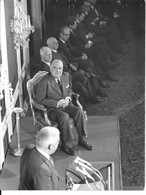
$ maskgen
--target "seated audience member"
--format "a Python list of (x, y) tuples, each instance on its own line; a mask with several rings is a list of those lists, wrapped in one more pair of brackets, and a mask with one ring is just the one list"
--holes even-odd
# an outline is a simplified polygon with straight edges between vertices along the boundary
[[(93, 84), (94, 89), (95, 87), (95, 92), (98, 96), (99, 95), (103, 97), (106, 97), (106, 95), (99, 87), (100, 84), (102, 83), (101, 87), (105, 87), (102, 85), (106, 85), (103, 82), (103, 81), (99, 82), (100, 79), (98, 74), (96, 77), (96, 70), (95, 70), (93, 61), (90, 59), (89, 59), (87, 55), (74, 47), (72, 45), (68, 39), (69, 39), (70, 35), (70, 30), (69, 28), (65, 26), (60, 29), (59, 44), (59, 50), (65, 55), (69, 62), (76, 62), (78, 64), (78, 68), (87, 71), (90, 75), (94, 75), (91, 77), (90, 77)], [(86, 70), (86, 67), (90, 64), (92, 64), (92, 70)]]
[(51, 49), (45, 46), (40, 49), (41, 62), (39, 66), (39, 69), (42, 71), (48, 71), (49, 73), (50, 69), (50, 64), (52, 60), (52, 54)]
[(109, 25), (106, 25), (107, 21), (100, 21), (99, 19), (98, 24), (94, 20), (94, 18), (92, 18), (90, 13), (91, 7), (91, 3), (89, 1), (85, 1), (83, 5), (82, 4), (82, 9), (84, 12), (86, 16), (85, 17), (83, 23), (88, 29), (89, 30), (96, 33), (96, 36), (103, 36), (105, 37), (107, 41), (109, 46), (110, 46), (113, 51), (113, 52), (124, 53), (121, 48), (120, 43), (119, 33), (118, 29), (112, 28), (114, 27), (109, 27)]
[[(71, 74), (73, 78), (73, 79), (77, 80), (83, 77), (81, 76), (86, 74), (86, 76), (91, 77), (89, 76), (93, 77), (96, 77), (98, 80), (99, 85), (104, 88), (108, 88), (109, 86), (110, 85), (106, 83), (106, 82), (102, 80), (100, 76), (94, 73), (94, 74), (84, 71), (86, 70), (80, 69), (79, 70), (77, 63), (71, 62), (69, 62), (69, 61), (65, 55), (59, 51), (59, 42), (53, 37), (51, 37), (47, 39), (47, 46), (51, 49), (52, 53), (52, 59), (59, 59), (63, 61), (63, 70), (67, 72), (71, 73)], [(85, 82), (82, 79), (78, 81), (83, 82)], [(60, 34), (60, 38), (61, 40), (61, 36)], [(97, 86), (97, 83), (96, 84)]]
[[(68, 60), (69, 61), (73, 61), (78, 63), (80, 68), (83, 69), (86, 65), (87, 63), (91, 62), (93, 63), (83, 51), (78, 50), (75, 46), (71, 45), (74, 44), (70, 42), (70, 37), (73, 33), (71, 31), (69, 27), (63, 27), (60, 29), (59, 46), (59, 50), (65, 55)], [(104, 75), (105, 79), (112, 81), (117, 81), (116, 79), (112, 78), (109, 74), (109, 70), (106, 65), (106, 60), (104, 56), (103, 56), (98, 52), (90, 50), (90, 43), (86, 48), (86, 44), (82, 43), (81, 40), (75, 41), (78, 42), (82, 48), (84, 48), (85, 51), (92, 56), (94, 56), (95, 60), (97, 60), (103, 64), (101, 66), (104, 71)], [(97, 72), (96, 71), (94, 66), (94, 72), (91, 73), (93, 73)], [(78, 38), (75, 34), (76, 38)], [(76, 20), (73, 21), (76, 22)], [(75, 24), (72, 25), (75, 26)], [(88, 47), (89, 45), (89, 49)], [(80, 65), (81, 63), (81, 67)]]
[(60, 138), (60, 133), (58, 129), (54, 127), (53, 127), (48, 126), (43, 128), (37, 133), (36, 138), (36, 144), (31, 144), (27, 146), (24, 150), (21, 158), (20, 167), (20, 179), (19, 190), (59, 190), (59, 176), (55, 167), (54, 164), (53, 160), (51, 156), (56, 150), (58, 146)]
[[(117, 56), (113, 54), (112, 50), (110, 49), (109, 48), (108, 44), (105, 38), (103, 37), (99, 37), (99, 36), (97, 37), (95, 33), (91, 31), (90, 31), (86, 28), (82, 22), (83, 22), (85, 17), (85, 13), (81, 10), (79, 10), (76, 15), (76, 19), (77, 23), (76, 29), (74, 31), (79, 38), (83, 41), (84, 41), (85, 44), (89, 42), (87, 41), (92, 41), (96, 46), (100, 52), (104, 52), (105, 57), (107, 58), (109, 63), (110, 63), (112, 67), (110, 68), (115, 67), (116, 64), (112, 64), (114, 63), (112, 62), (119, 63), (118, 61), (118, 57)], [(70, 17), (69, 15), (68, 19), (69, 25), (71, 21), (69, 20), (73, 20), (71, 15)]]
[[(94, 59), (94, 62), (96, 62), (96, 69), (99, 68), (103, 70), (105, 72), (116, 67), (117, 65), (117, 63), (116, 62), (112, 62), (111, 59), (110, 53), (107, 46), (106, 41), (104, 38), (100, 37), (96, 38), (95, 35), (93, 39), (93, 34), (84, 28), (83, 24), (78, 21), (74, 16), (69, 16), (67, 20), (67, 25), (69, 26), (71, 33), (69, 40), (74, 46), (86, 53), (87, 53), (90, 58)], [(88, 37), (92, 37), (92, 39), (90, 38)]]
[[(63, 70), (70, 73), (72, 77), (72, 81), (73, 85), (72, 87), (74, 92), (78, 93), (82, 97), (78, 98), (81, 99), (83, 96), (83, 100), (84, 98), (85, 102), (98, 103), (104, 101), (103, 96), (102, 97), (99, 95), (102, 95), (98, 92), (101, 90), (97, 91), (99, 87), (97, 82), (95, 82), (96, 87), (94, 88), (92, 85), (90, 77), (94, 76), (93, 75), (88, 73), (81, 69), (78, 69), (78, 68), (74, 62), (70, 63), (65, 56), (64, 54), (59, 51), (58, 50), (59, 44), (57, 40), (53, 37), (51, 37), (47, 39), (47, 46), (51, 49), (52, 53), (52, 59), (59, 59), (63, 61)], [(102, 88), (103, 87), (108, 87), (107, 84), (107, 83), (101, 81)], [(96, 96), (96, 92), (98, 93)], [(81, 103), (85, 104), (82, 102), (81, 102)], [(98, 95), (100, 96), (97, 96)]]
[(62, 147), (63, 151), (67, 153), (67, 154), (74, 155), (75, 153), (75, 149), (73, 143), (73, 137), (69, 124), (69, 117), (71, 117), (74, 121), (77, 131), (79, 138), (79, 142), (77, 143), (81, 145), (85, 148), (89, 150), (92, 150), (92, 146), (86, 141), (86, 129), (84, 120), (85, 120), (83, 112), (80, 108), (73, 105), (72, 102), (73, 91), (72, 90), (72, 85), (71, 81), (70, 76), (67, 72), (63, 72), (63, 62), (60, 60), (55, 59), (51, 64), (50, 67), (50, 73), (49, 73), (45, 76), (43, 78), (39, 83), (36, 90), (36, 101), (46, 107), (49, 117), (50, 120), (58, 123), (58, 127), (60, 131), (61, 135)]

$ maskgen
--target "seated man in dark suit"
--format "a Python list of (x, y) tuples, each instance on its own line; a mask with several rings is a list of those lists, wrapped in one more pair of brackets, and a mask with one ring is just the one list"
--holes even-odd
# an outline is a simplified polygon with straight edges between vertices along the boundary
[(84, 21), (83, 20), (84, 25), (88, 28), (88, 30), (95, 32), (97, 36), (104, 36), (107, 40), (109, 45), (114, 52), (124, 53), (124, 51), (122, 51), (122, 49), (120, 45), (120, 40), (119, 36), (120, 34), (117, 28), (116, 29), (113, 25), (111, 26), (107, 25), (107, 21), (100, 20), (100, 15), (99, 17), (98, 15), (99, 20), (96, 20), (95, 22), (94, 14), (91, 14), (94, 12), (96, 15), (95, 8), (93, 11), (91, 8), (91, 2), (87, 1), (86, 0), (82, 6), (82, 9), (86, 15)]
[[(82, 56), (86, 58), (84, 60), (80, 58), (80, 62), (88, 63), (90, 58), (85, 54), (86, 52), (95, 62), (99, 63), (97, 62), (101, 63), (101, 67), (104, 73), (105, 80), (106, 79), (112, 81), (117, 81), (116, 79), (112, 78), (109, 74), (109, 69), (107, 64), (108, 62), (105, 56), (104, 55), (103, 50), (101, 53), (101, 50), (92, 44), (94, 43), (89, 40), (86, 44), (80, 37), (79, 37), (75, 34), (73, 29), (76, 29), (77, 23), (75, 18), (73, 16), (72, 19), (72, 24), (70, 24), (70, 28), (65, 27), (60, 30), (60, 36), (59, 45), (62, 51), (66, 55), (69, 60), (73, 60), (73, 57), (78, 55), (81, 58), (81, 57), (84, 51), (85, 52), (84, 55)], [(68, 32), (68, 37), (64, 35), (64, 31), (66, 31), (67, 34)], [(94, 72), (99, 72), (95, 69), (98, 67), (94, 66)], [(77, 58), (76, 56), (76, 58), (79, 62), (79, 57)], [(62, 42), (66, 42), (66, 44), (65, 44)], [(83, 68), (82, 66), (81, 68)]]
[[(70, 63), (75, 62), (78, 64), (78, 68), (83, 70), (90, 74), (95, 74), (96, 77), (96, 71), (94, 65), (94, 63), (90, 60), (86, 54), (72, 46), (72, 45), (69, 41), (70, 33), (70, 29), (67, 27), (65, 26), (60, 29), (59, 44), (59, 49), (64, 55), (68, 60)], [(99, 80), (97, 80), (97, 78), (93, 76), (93, 77), (90, 78), (93, 80), (91, 80), (95, 89), (95, 93), (98, 95), (105, 97), (105, 96), (104, 92), (100, 89), (98, 84)], [(89, 68), (91, 64), (93, 68), (92, 70), (90, 69), (89, 71), (88, 66)]]
[(52, 60), (52, 53), (50, 48), (45, 46), (40, 49), (40, 53), (41, 61), (39, 65), (39, 70), (44, 71), (45, 71), (49, 72), (50, 70), (50, 64)]
[(36, 138), (36, 144), (31, 144), (24, 149), (21, 159), (20, 166), (20, 179), (19, 190), (59, 190), (59, 176), (55, 167), (54, 164), (53, 160), (51, 156), (56, 150), (58, 146), (60, 138), (60, 133), (58, 129), (54, 127), (48, 127), (48, 126), (43, 128), (37, 133)]
[[(83, 23), (85, 17), (85, 13), (80, 9), (77, 13), (76, 15), (77, 25), (75, 30), (73, 31), (75, 32), (77, 36), (79, 36), (81, 40), (83, 40), (86, 44), (89, 40), (93, 42), (93, 44), (96, 44), (96, 48), (97, 46), (100, 52), (102, 51), (107, 59), (108, 59), (108, 61), (111, 65), (113, 64), (114, 66), (113, 62), (118, 63), (119, 63), (118, 61), (118, 57), (115, 55), (114, 55), (112, 50), (110, 49), (109, 48), (108, 44), (105, 37), (98, 36), (98, 38), (95, 33), (96, 32), (89, 31), (85, 26)], [(70, 20), (72, 16), (69, 16), (68, 19), (68, 21), (70, 17)]]
[(49, 117), (49, 119), (58, 123), (58, 127), (60, 131), (61, 135), (62, 145), (62, 149), (67, 153), (74, 156), (75, 152), (73, 142), (73, 136), (71, 131), (70, 130), (69, 121), (69, 117), (71, 117), (74, 121), (77, 131), (79, 137), (79, 141), (78, 143), (84, 147), (89, 150), (92, 150), (92, 146), (86, 141), (86, 129), (84, 120), (85, 120), (83, 112), (80, 108), (73, 105), (72, 102), (72, 95), (74, 94), (72, 90), (72, 85), (70, 77), (70, 75), (66, 72), (63, 73), (63, 62), (60, 60), (55, 60), (51, 63), (50, 68), (50, 73), (49, 73), (45, 76), (43, 78), (39, 83), (36, 90), (36, 101), (39, 103), (44, 105), (47, 109)]
[[(73, 91), (81, 95), (85, 100), (85, 102), (98, 103), (99, 103), (105, 100), (100, 96), (101, 94), (99, 93), (100, 89), (99, 85), (98, 84), (96, 80), (94, 83), (95, 84), (92, 84), (91, 79), (97, 79), (95, 78), (89, 78), (91, 77), (95, 76), (94, 75), (83, 70), (84, 69), (80, 69), (76, 66), (78, 65), (73, 63), (75, 62), (70, 63), (63, 53), (62, 53), (59, 51), (58, 50), (59, 44), (57, 40), (53, 37), (51, 37), (47, 39), (47, 44), (50, 49), (51, 49), (52, 53), (52, 60), (57, 59), (59, 59), (63, 61), (63, 70), (70, 73), (72, 77), (73, 89)], [(102, 85), (102, 87), (108, 87), (105, 83), (101, 81), (100, 85)], [(79, 86), (78, 88), (76, 83), (77, 81), (80, 87)], [(99, 97), (96, 96), (99, 95)], [(80, 81), (80, 85), (79, 83)], [(97, 95), (96, 93), (97, 91)]]

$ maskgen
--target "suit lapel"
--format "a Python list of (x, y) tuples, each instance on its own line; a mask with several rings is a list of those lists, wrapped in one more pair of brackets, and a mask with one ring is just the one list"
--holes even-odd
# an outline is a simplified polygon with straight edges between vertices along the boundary
[(51, 81), (50, 84), (51, 82), (51, 87), (60, 94), (62, 95), (62, 94), (58, 85), (56, 81), (53, 77), (51, 77)]
[(53, 174), (55, 174), (59, 179), (59, 176), (56, 169), (50, 161), (44, 156), (35, 148), (34, 147), (34, 151), (36, 154), (37, 155), (42, 159), (45, 164), (49, 167)]
[(55, 167), (56, 166), (52, 166), (54, 165), (47, 159), (46, 158), (45, 162), (49, 167), (54, 174), (55, 175), (59, 178), (59, 176)]

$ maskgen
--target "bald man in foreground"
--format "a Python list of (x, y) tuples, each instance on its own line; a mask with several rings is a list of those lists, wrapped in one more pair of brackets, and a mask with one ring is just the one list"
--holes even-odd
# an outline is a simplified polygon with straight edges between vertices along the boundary
[(92, 150), (92, 146), (86, 141), (86, 129), (84, 120), (85, 120), (83, 112), (79, 107), (73, 105), (72, 100), (74, 93), (72, 90), (72, 84), (71, 79), (69, 73), (65, 72), (63, 72), (63, 63), (61, 60), (55, 59), (50, 65), (50, 73), (49, 73), (43, 77), (43, 78), (39, 83), (36, 90), (36, 102), (43, 105), (47, 108), (47, 112), (50, 120), (58, 123), (58, 128), (60, 131), (63, 151), (70, 155), (74, 155), (75, 153), (75, 148), (73, 144), (73, 133), (70, 129), (69, 121), (69, 117), (73, 119), (76, 127), (79, 138), (79, 142), (78, 143), (88, 150)]
[(20, 179), (19, 190), (58, 190), (59, 188), (59, 177), (57, 171), (55, 167), (52, 159), (51, 156), (56, 150), (57, 149), (60, 138), (60, 133), (58, 129), (54, 127), (47, 126), (47, 127), (42, 128), (38, 133), (36, 137), (36, 145), (32, 144), (26, 147), (22, 155), (20, 165)]

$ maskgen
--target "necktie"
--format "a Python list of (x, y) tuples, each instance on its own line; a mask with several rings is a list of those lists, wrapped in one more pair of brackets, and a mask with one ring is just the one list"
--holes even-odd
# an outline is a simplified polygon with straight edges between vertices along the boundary
[(58, 85), (60, 89), (60, 90), (62, 94), (62, 87), (61, 83), (59, 79), (57, 79)]

